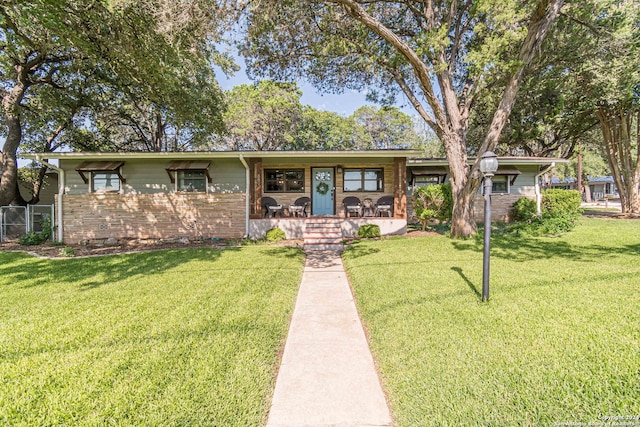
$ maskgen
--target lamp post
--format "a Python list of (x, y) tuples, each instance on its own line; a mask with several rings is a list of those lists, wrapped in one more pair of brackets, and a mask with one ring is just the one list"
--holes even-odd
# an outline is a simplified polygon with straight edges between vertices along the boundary
[(492, 178), (499, 167), (497, 157), (492, 151), (486, 151), (481, 157), (479, 168), (484, 177), (484, 234), (483, 257), (483, 278), (482, 301), (488, 301), (489, 297), (490, 258), (491, 219), (491, 208)]

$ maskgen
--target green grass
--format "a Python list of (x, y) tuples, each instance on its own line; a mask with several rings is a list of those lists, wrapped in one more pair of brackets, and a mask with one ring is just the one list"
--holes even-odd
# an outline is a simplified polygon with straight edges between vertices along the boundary
[(543, 426), (558, 423), (603, 422), (604, 416), (639, 417), (640, 411), (640, 221), (584, 218), (574, 232), (555, 238), (519, 238), (515, 236), (494, 234), (491, 265), (491, 297), (488, 303), (479, 302), (482, 283), (482, 238), (457, 242), (441, 236), (406, 239), (398, 238), (358, 242), (344, 253), (345, 263), (390, 403), (399, 426)]
[(156, 425), (257, 426), (265, 423), (274, 385), (279, 353), (284, 342), (303, 267), (303, 254), (296, 249), (256, 246), (220, 251), (206, 249), (165, 251), (86, 259), (43, 260), (16, 253), (0, 253), (0, 425)]

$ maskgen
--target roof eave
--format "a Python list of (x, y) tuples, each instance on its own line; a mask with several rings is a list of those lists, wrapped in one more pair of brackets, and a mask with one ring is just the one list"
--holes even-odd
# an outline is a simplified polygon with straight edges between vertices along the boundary
[(124, 160), (129, 159), (173, 159), (178, 160), (199, 159), (252, 158), (298, 158), (302, 157), (313, 158), (332, 157), (355, 158), (385, 158), (402, 157), (409, 158), (418, 156), (423, 153), (418, 150), (351, 150), (349, 151), (228, 151), (206, 152), (114, 152), (107, 153), (101, 152), (75, 152), (41, 153), (20, 153), (19, 157), (27, 159), (76, 159), (89, 160), (112, 159)]

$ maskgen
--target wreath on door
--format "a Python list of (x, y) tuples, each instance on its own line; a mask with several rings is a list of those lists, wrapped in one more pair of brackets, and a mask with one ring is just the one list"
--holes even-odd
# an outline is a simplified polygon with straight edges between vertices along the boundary
[(328, 190), (329, 192), (329, 187), (327, 183), (323, 182), (321, 182), (316, 186), (316, 190), (318, 194), (323, 195), (327, 194)]

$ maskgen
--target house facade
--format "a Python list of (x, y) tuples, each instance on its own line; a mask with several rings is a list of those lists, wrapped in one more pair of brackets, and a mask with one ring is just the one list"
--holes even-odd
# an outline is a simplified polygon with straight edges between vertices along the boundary
[[(288, 238), (302, 238), (309, 217), (325, 216), (339, 218), (344, 238), (354, 236), (360, 225), (374, 223), (380, 226), (382, 235), (404, 234), (412, 215), (411, 194), (414, 187), (449, 180), (445, 159), (419, 159), (420, 152), (409, 150), (336, 151), (316, 151), (129, 153), (55, 153), (23, 155), (48, 165), (59, 174), (56, 198), (57, 240), (76, 243), (107, 239), (161, 239), (260, 238), (271, 228), (278, 227), (284, 230)], [(523, 196), (534, 198), (539, 194), (539, 176), (559, 159), (504, 158), (494, 180), (494, 220), (508, 220), (510, 208), (514, 201)], [(355, 199), (372, 204), (370, 211), (362, 209), (353, 214), (348, 205)], [(477, 203), (478, 219), (482, 220), (481, 203)]]

